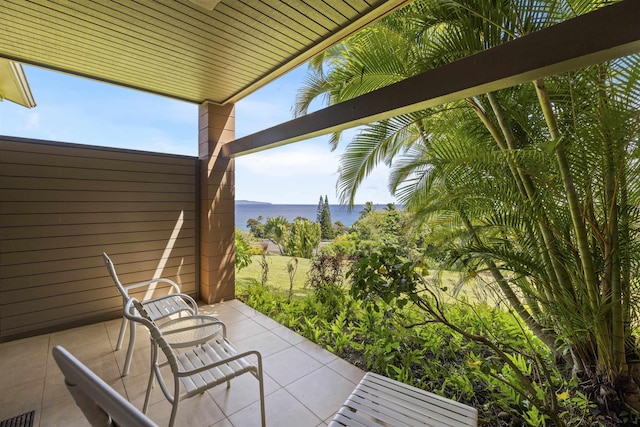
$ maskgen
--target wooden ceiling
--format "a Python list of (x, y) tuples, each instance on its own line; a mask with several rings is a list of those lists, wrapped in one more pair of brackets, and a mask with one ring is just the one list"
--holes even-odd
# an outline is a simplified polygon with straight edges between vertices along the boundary
[(235, 102), (302, 63), (343, 38), (408, 2), (407, 0), (111, 0), (1, 0), (0, 5), (0, 57), (70, 73), (196, 103), (207, 101), (219, 104)]

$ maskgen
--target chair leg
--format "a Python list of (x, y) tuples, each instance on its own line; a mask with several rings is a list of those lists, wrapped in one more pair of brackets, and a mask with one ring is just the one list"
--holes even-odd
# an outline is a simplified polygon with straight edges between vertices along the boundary
[(264, 387), (262, 378), (261, 376), (259, 380), (260, 394), (260, 398), (261, 420), (261, 425), (262, 427), (266, 427), (266, 413), (265, 409), (264, 392)]
[(180, 401), (180, 381), (178, 377), (174, 376), (174, 391), (173, 398), (171, 402), (172, 404), (172, 410), (168, 427), (173, 427), (177, 413), (179, 401)]
[(260, 401), (261, 419), (261, 426), (266, 427), (266, 414), (265, 407), (264, 386), (263, 379), (262, 362), (261, 357), (258, 353), (258, 374), (257, 378), (259, 382)]
[(157, 357), (157, 349), (154, 342), (151, 346), (152, 347), (150, 352), (151, 356), (151, 360), (150, 371), (149, 379), (142, 412), (146, 414), (150, 400), (150, 396), (154, 383), (155, 366), (155, 362)]
[(168, 427), (173, 427), (177, 413), (178, 405), (178, 401), (179, 400), (175, 399), (172, 409), (172, 410)]
[(128, 375), (130, 367), (136, 339), (136, 326), (135, 322), (130, 322), (130, 335), (128, 348), (123, 369), (122, 376)]
[(119, 334), (116, 347), (116, 350), (120, 350), (122, 346), (124, 338), (125, 331), (128, 320), (127, 318), (123, 316), (123, 317)]

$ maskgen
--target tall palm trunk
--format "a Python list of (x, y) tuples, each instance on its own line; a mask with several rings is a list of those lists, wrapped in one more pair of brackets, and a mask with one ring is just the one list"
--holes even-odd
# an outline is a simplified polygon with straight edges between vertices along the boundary
[[(548, 263), (545, 265), (551, 265), (555, 274), (556, 281), (552, 281), (553, 288), (553, 297), (563, 296), (567, 290), (571, 295), (573, 290), (570, 281), (569, 275), (565, 267), (561, 262), (555, 237), (548, 226), (549, 222), (546, 215), (538, 220), (539, 229), (544, 241), (543, 255)], [(494, 93), (490, 92), (486, 95), (492, 107), (505, 139), (508, 149), (513, 150), (517, 149), (514, 135), (507, 122), (504, 112), (499, 103)], [(530, 176), (524, 173), (521, 168), (516, 168), (524, 189), (526, 197), (533, 206), (539, 206), (540, 198), (532, 181)]]
[[(605, 137), (604, 144), (605, 166), (604, 174), (605, 182), (605, 207), (608, 207), (608, 221), (606, 229), (605, 254), (605, 269), (603, 291), (607, 302), (611, 307), (611, 320), (613, 363), (614, 374), (626, 374), (627, 370), (625, 347), (625, 320), (622, 283), (622, 265), (620, 253), (619, 216), (618, 194), (621, 189), (619, 185), (621, 181), (618, 175), (624, 162), (624, 153), (617, 149), (621, 146), (614, 141), (612, 133), (605, 129)], [(604, 86), (606, 75), (605, 66), (598, 66), (599, 76), (599, 107), (606, 116), (609, 110), (609, 101)]]
[[(552, 329), (546, 328), (538, 322), (524, 306), (521, 301), (511, 288), (507, 280), (496, 265), (490, 258), (486, 258), (484, 261), (498, 286), (513, 308), (533, 333), (551, 350), (555, 357), (559, 357), (560, 353), (557, 347), (557, 336)], [(473, 225), (462, 209), (460, 207), (459, 212), (467, 229), (470, 233), (476, 242), (481, 243), (478, 235)]]
[[(506, 152), (509, 147), (499, 129), (492, 121), (481, 107), (473, 99), (467, 99), (476, 114), (492, 136), (501, 151)], [(507, 163), (514, 180), (519, 191), (526, 199), (530, 198), (527, 189), (523, 180), (523, 176), (517, 165), (508, 157)], [(553, 288), (553, 284), (557, 279), (557, 273), (552, 276), (548, 276), (548, 280), (544, 280), (542, 283), (544, 295), (546, 300), (552, 300), (554, 295)], [(548, 251), (541, 248), (537, 253), (544, 261), (545, 265), (553, 265)], [(540, 227), (543, 233), (545, 227)]]
[(537, 79), (535, 83), (535, 88), (551, 138), (556, 144), (555, 154), (565, 191), (574, 232), (578, 248), (580, 265), (591, 311), (596, 318), (593, 323), (594, 337), (597, 343), (597, 349), (598, 369), (604, 370), (608, 378), (613, 381), (616, 373), (612, 371), (612, 367), (619, 366), (621, 362), (613, 358), (612, 351), (612, 336), (610, 326), (610, 319), (607, 315), (608, 308), (602, 303), (599, 283), (590, 246), (587, 228), (584, 222), (579, 199), (567, 157), (565, 144), (559, 131), (558, 126), (551, 102), (543, 79)]

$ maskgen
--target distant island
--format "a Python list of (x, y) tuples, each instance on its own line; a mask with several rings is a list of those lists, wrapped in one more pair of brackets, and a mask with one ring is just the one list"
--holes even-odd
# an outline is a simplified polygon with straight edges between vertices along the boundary
[(235, 204), (245, 205), (250, 204), (259, 204), (266, 205), (270, 205), (273, 203), (265, 202), (252, 201), (244, 200), (237, 200), (236, 199)]

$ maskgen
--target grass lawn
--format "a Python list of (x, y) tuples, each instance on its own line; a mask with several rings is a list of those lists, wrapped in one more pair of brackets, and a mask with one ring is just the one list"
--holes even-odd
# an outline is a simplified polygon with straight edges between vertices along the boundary
[[(273, 254), (269, 254), (266, 258), (269, 267), (267, 285), (282, 294), (288, 295), (290, 286), (290, 278), (287, 266), (292, 257)], [(242, 287), (261, 282), (262, 269), (261, 265), (262, 257), (258, 255), (254, 255), (250, 265), (236, 273), (236, 285)], [(310, 265), (310, 259), (298, 258), (298, 266), (293, 278), (293, 293), (294, 297), (302, 297), (311, 293), (313, 289), (305, 287), (306, 275)]]
[[(287, 266), (292, 257), (271, 253), (266, 257), (269, 268), (267, 286), (279, 293), (286, 296), (289, 292), (290, 281)], [(463, 296), (470, 302), (487, 299), (485, 292), (487, 284), (493, 282), (487, 273), (481, 273), (473, 280), (465, 282), (461, 287), (459, 296)], [(262, 256), (254, 255), (250, 265), (236, 273), (236, 285), (241, 288), (245, 287), (251, 284), (259, 284), (261, 280), (262, 269), (260, 264), (262, 260)], [(298, 258), (298, 266), (293, 279), (293, 296), (298, 298), (306, 296), (313, 292), (311, 288), (305, 285), (308, 271), (310, 267), (310, 259)], [(457, 272), (447, 271), (441, 273), (442, 286), (446, 286), (449, 295), (459, 283), (461, 275)], [(452, 301), (450, 296), (444, 300)]]

